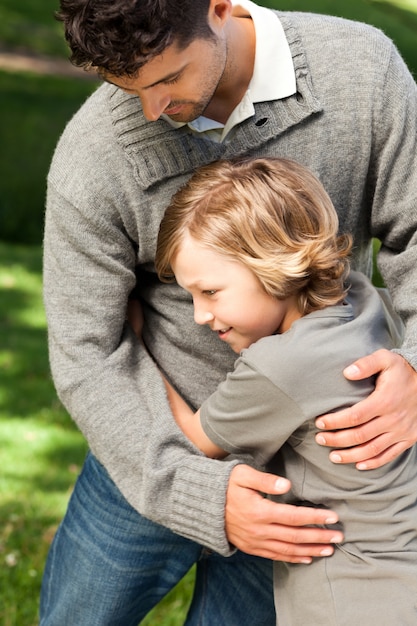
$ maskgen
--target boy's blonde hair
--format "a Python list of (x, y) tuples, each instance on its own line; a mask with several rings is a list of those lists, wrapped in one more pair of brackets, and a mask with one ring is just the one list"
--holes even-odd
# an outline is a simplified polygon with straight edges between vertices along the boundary
[(187, 233), (204, 246), (233, 260), (237, 260), (253, 271), (268, 294), (280, 299), (295, 295), (298, 299), (299, 310), (303, 314), (340, 302), (346, 294), (345, 280), (349, 269), (348, 255), (351, 249), (351, 238), (347, 235), (338, 236), (338, 217), (330, 198), (317, 178), (305, 167), (295, 162), (280, 158), (248, 158), (240, 160), (219, 161), (199, 169), (174, 196), (161, 222), (156, 257), (156, 269), (161, 280), (168, 281), (174, 278), (171, 265)]

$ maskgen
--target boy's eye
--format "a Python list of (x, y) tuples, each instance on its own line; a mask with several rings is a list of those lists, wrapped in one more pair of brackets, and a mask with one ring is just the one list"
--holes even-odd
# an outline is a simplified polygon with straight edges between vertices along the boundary
[(204, 295), (208, 295), (209, 296), (214, 295), (216, 294), (216, 290), (212, 289), (214, 290), (204, 290), (203, 293)]

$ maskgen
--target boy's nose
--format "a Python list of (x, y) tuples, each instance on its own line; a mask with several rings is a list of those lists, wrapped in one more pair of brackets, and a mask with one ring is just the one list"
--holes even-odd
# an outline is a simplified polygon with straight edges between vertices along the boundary
[(206, 310), (196, 307), (194, 307), (194, 320), (197, 324), (202, 325), (210, 323), (214, 318), (213, 314), (210, 312)]

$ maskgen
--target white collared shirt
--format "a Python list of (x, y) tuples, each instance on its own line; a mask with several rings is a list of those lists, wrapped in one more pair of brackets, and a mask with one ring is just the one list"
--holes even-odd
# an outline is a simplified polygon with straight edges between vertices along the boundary
[[(189, 128), (196, 133), (205, 133), (211, 140), (221, 142), (230, 137), (230, 131), (236, 126), (255, 114), (254, 103), (280, 99), (293, 95), (296, 91), (296, 84), (295, 73), (290, 49), (281, 23), (275, 14), (270, 10), (260, 6), (249, 0), (232, 0), (233, 6), (233, 15), (237, 16), (250, 14), (254, 24), (256, 38), (255, 59), (253, 75), (246, 92), (240, 103), (235, 107), (225, 125), (211, 119), (202, 116), (188, 123)], [(176, 128), (180, 128), (186, 124), (172, 121), (167, 115), (160, 116)]]

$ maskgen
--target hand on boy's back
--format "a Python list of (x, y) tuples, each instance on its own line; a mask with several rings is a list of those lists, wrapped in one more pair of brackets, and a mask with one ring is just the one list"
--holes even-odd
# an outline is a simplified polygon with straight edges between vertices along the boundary
[(381, 349), (371, 355), (361, 358), (344, 370), (344, 375), (351, 380), (359, 380), (377, 375), (375, 391), (365, 399), (353, 406), (334, 413), (321, 416), (316, 421), (316, 426), (324, 431), (315, 436), (318, 444), (339, 449), (330, 452), (329, 458), (335, 463), (356, 463), (356, 467), (361, 470), (372, 469), (380, 467), (396, 458), (401, 453), (416, 443), (417, 439), (417, 373), (403, 357), (396, 353)]
[(313, 557), (330, 556), (334, 551), (332, 544), (343, 542), (342, 532), (316, 527), (327, 524), (335, 524), (338, 520), (337, 514), (332, 511), (278, 503), (266, 498), (261, 494), (276, 495), (286, 493), (290, 487), (290, 482), (284, 478), (262, 472), (243, 464), (235, 466), (231, 473), (227, 494), (225, 516), (226, 532), (229, 542), (241, 551), (266, 558), (295, 563), (311, 563)]

